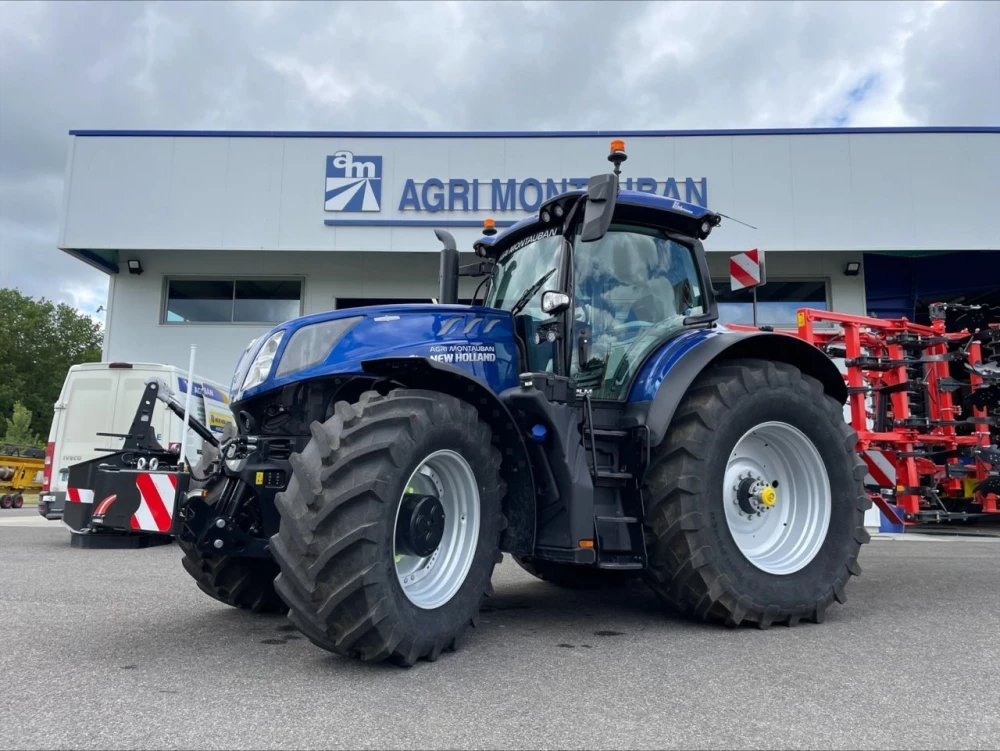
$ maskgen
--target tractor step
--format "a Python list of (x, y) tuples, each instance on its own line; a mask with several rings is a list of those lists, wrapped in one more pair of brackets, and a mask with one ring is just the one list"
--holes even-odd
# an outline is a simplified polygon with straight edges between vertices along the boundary
[(635, 516), (595, 516), (595, 527), (597, 535), (597, 568), (620, 569), (641, 569), (645, 567), (646, 559), (643, 527), (639, 518)]
[(627, 472), (613, 472), (598, 470), (597, 475), (597, 479), (622, 480), (632, 479), (633, 475)]
[(605, 570), (640, 570), (645, 568), (644, 564), (638, 561), (620, 562), (612, 562), (602, 561), (598, 563), (597, 568)]
[(596, 437), (605, 438), (624, 439), (630, 437), (630, 432), (625, 430), (595, 428), (591, 431)]

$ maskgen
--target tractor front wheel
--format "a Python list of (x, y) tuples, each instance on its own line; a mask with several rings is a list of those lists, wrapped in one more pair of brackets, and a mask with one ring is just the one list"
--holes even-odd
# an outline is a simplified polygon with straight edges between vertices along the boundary
[(505, 488), (500, 476), (501, 452), (492, 444), (492, 432), (472, 405), (445, 394), (399, 388), (384, 396), (368, 391), (354, 405), (339, 401), (330, 420), (312, 425), (312, 441), (291, 459), (293, 474), (287, 489), (275, 497), (282, 522), (270, 545), (281, 571), (275, 589), (289, 606), (289, 618), (313, 643), (334, 653), (371, 662), (387, 660), (410, 666), (421, 658), (436, 660), (444, 649), (456, 649), (468, 626), (477, 623), (481, 600), (492, 592), (490, 581), (495, 565), (500, 561), (499, 538), (505, 522), (500, 510)]
[(831, 602), (846, 602), (845, 586), (852, 575), (859, 575), (858, 554), (869, 538), (864, 526), (864, 512), (872, 505), (863, 488), (865, 469), (856, 452), (856, 435), (844, 419), (842, 405), (825, 393), (820, 383), (789, 364), (757, 360), (735, 360), (712, 367), (697, 379), (679, 407), (667, 436), (657, 450), (646, 477), (647, 581), (656, 593), (671, 606), (698, 619), (737, 625), (744, 622), (766, 628), (773, 623), (797, 624), (802, 618), (821, 623)]
[(178, 545), (183, 553), (182, 565), (204, 593), (227, 605), (256, 613), (284, 613), (288, 609), (274, 591), (274, 580), (278, 573), (278, 568), (272, 560), (260, 558), (248, 558), (203, 554), (193, 544), (177, 536)]

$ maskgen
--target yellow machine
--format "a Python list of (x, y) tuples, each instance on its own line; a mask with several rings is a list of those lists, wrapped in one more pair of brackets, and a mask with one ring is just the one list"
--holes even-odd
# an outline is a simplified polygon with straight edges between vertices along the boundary
[(41, 490), (44, 472), (44, 451), (40, 449), (4, 445), (0, 447), (0, 509), (21, 508), (24, 502), (23, 496), (25, 492), (36, 494)]

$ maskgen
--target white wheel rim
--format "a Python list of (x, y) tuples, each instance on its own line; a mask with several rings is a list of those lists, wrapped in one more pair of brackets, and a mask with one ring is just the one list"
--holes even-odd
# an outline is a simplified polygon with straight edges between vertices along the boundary
[[(393, 548), (396, 574), (405, 595), (415, 606), (428, 610), (440, 607), (452, 599), (465, 581), (476, 553), (480, 524), (480, 499), (475, 475), (469, 463), (459, 454), (450, 450), (441, 450), (426, 457), (408, 479), (404, 491), (435, 496), (442, 503), (445, 519), (441, 542), (431, 556), (423, 557), (398, 553), (395, 536), (396, 523), (394, 523)], [(402, 502), (402, 497), (396, 513), (397, 520)]]
[[(744, 557), (757, 568), (771, 574), (786, 575), (799, 571), (813, 560), (821, 548), (828, 532), (832, 508), (832, 493), (828, 474), (820, 453), (810, 439), (800, 430), (784, 422), (767, 422), (754, 427), (738, 441), (729, 458), (723, 483), (723, 497), (727, 525), (734, 540)], [(748, 514), (740, 504), (737, 489), (748, 475), (775, 489), (776, 499), (770, 508), (755, 502), (755, 513)]]

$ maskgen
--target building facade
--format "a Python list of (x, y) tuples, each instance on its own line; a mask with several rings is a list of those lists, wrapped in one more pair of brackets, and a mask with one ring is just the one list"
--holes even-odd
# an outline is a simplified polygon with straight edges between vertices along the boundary
[[(280, 321), (303, 314), (389, 301), (428, 301), (436, 294), (439, 246), (431, 230), (447, 227), (469, 252), (487, 217), (504, 227), (532, 213), (551, 194), (586, 185), (588, 176), (608, 170), (608, 142), (624, 137), (628, 156), (622, 170), (626, 186), (706, 206), (727, 216), (708, 241), (709, 262), (724, 321), (750, 322), (750, 295), (729, 292), (728, 256), (754, 247), (765, 251), (767, 283), (757, 294), (760, 323), (792, 326), (796, 308), (808, 306), (859, 314), (916, 316), (935, 295), (966, 299), (1000, 298), (1000, 228), (992, 217), (1000, 194), (1000, 128), (596, 133), (315, 133), (71, 131), (58, 247), (110, 274), (104, 359), (150, 361), (186, 366), (190, 344), (198, 345), (197, 370), (225, 383), (246, 343)], [(471, 300), (478, 279), (463, 279), (460, 295)]]

